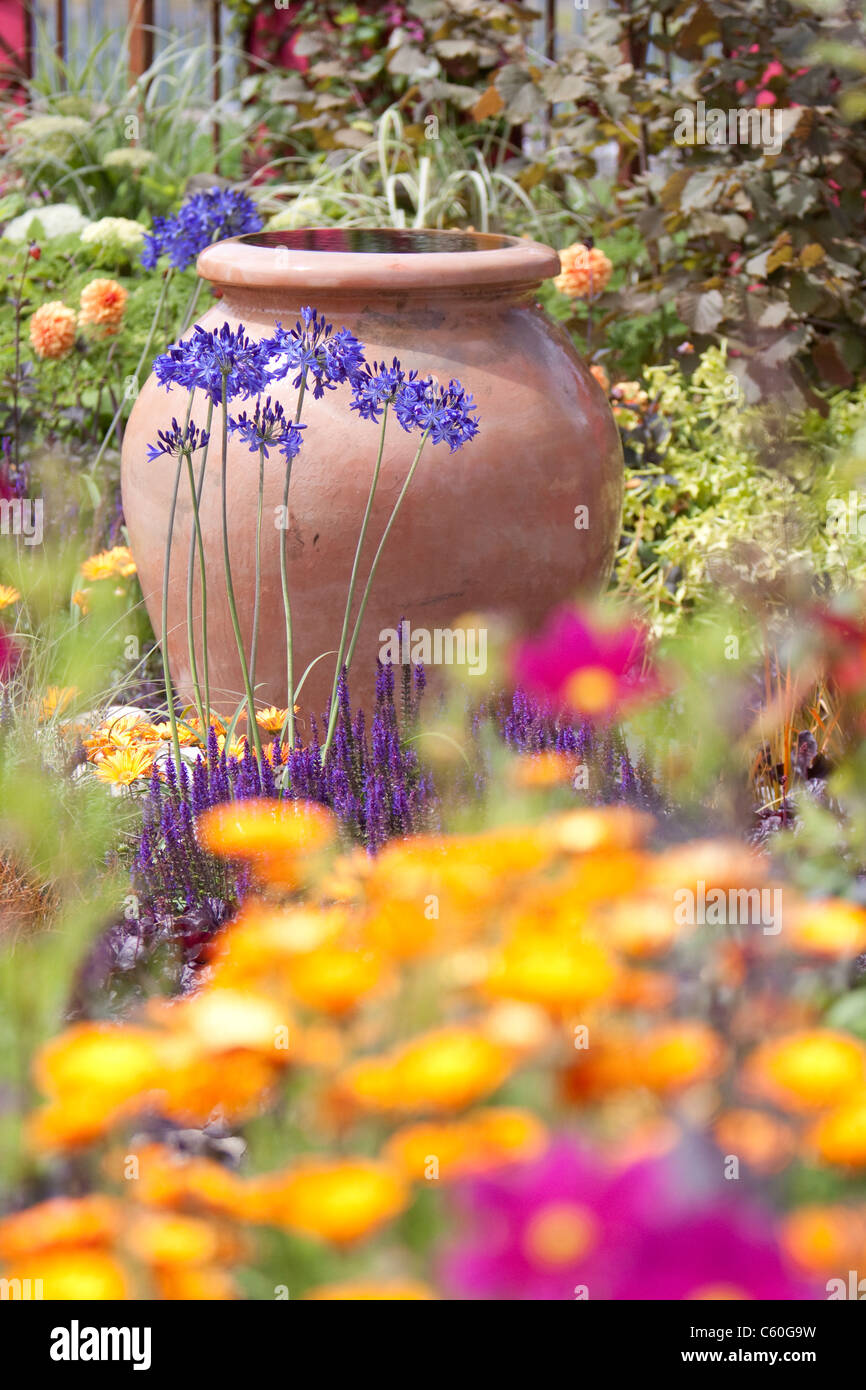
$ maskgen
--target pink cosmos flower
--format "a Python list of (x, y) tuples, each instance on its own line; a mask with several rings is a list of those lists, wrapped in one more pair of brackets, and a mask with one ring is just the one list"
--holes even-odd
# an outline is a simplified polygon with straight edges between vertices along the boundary
[(614, 1168), (563, 1135), (538, 1160), (471, 1181), (457, 1189), (461, 1241), (445, 1251), (440, 1270), (441, 1287), (456, 1298), (496, 1300), (650, 1299), (741, 1298), (752, 1299), (818, 1299), (822, 1293), (787, 1267), (768, 1214), (740, 1200), (728, 1184), (723, 1194), (707, 1196), (708, 1173), (686, 1149), (621, 1168)]
[(595, 626), (577, 608), (568, 606), (553, 611), (538, 636), (522, 643), (514, 657), (513, 668), (516, 681), (531, 692), (586, 718), (607, 719), (636, 704), (655, 697), (660, 691), (657, 678), (645, 672), (648, 635), (644, 628), (630, 623), (614, 629)]

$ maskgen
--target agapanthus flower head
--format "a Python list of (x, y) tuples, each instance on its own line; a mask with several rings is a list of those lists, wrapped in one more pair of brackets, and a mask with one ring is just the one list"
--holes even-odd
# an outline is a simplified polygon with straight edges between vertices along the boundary
[(394, 404), (406, 381), (406, 375), (395, 355), (390, 368), (384, 363), (364, 364), (355, 374), (352, 381), (352, 400), (350, 409), (358, 412), (362, 419), (380, 420), (385, 404)]
[(265, 389), (271, 345), (269, 340), (255, 341), (248, 337), (242, 324), (233, 330), (226, 321), (218, 330), (208, 331), (196, 324), (190, 337), (171, 346), (154, 361), (154, 371), (159, 382), (169, 390), (174, 385), (203, 391), (216, 405), (222, 402), (224, 392), (227, 401), (239, 398), (247, 399), (258, 395)]
[(75, 312), (61, 301), (49, 301), (41, 306), (32, 316), (29, 323), (29, 335), (32, 347), (39, 358), (51, 360), (62, 358), (70, 352), (75, 343), (77, 320)]
[(236, 417), (230, 417), (229, 429), (240, 436), (253, 454), (262, 451), (267, 459), (270, 449), (276, 447), (287, 462), (295, 458), (300, 450), (304, 425), (296, 425), (287, 418), (281, 404), (268, 396), (263, 403), (258, 402), (251, 416), (244, 412)]
[(566, 606), (554, 611), (537, 637), (526, 641), (518, 649), (512, 662), (516, 681), (534, 694), (543, 696), (581, 716), (591, 719), (610, 719), (633, 705), (654, 697), (658, 692), (658, 679), (645, 671), (647, 652), (647, 632), (631, 622), (615, 628), (603, 628), (575, 607)]
[(421, 379), (411, 372), (395, 401), (395, 412), (402, 427), (408, 432), (414, 431), (428, 432), (432, 444), (447, 443), (452, 454), (478, 434), (480, 426), (476, 417), (477, 409), (472, 396), (467, 393), (459, 381), (452, 379), (446, 388), (442, 386), (431, 376)]
[(199, 430), (193, 422), (188, 422), (185, 427), (179, 425), (176, 419), (172, 418), (170, 430), (159, 430), (157, 434), (157, 443), (148, 445), (147, 450), (148, 461), (152, 462), (163, 456), (178, 457), (182, 454), (192, 454), (209, 443), (209, 433), (203, 429)]
[(154, 269), (161, 256), (167, 255), (173, 268), (183, 270), (190, 266), (204, 248), (220, 240), (261, 230), (263, 223), (253, 200), (243, 191), (229, 188), (216, 187), (192, 195), (173, 218), (154, 218), (153, 230), (146, 235), (142, 263), (146, 269)]
[(286, 330), (278, 323), (270, 344), (272, 355), (269, 378), (276, 381), (294, 372), (292, 383), (296, 389), (305, 381), (316, 399), (321, 399), (326, 389), (333, 390), (338, 385), (352, 380), (364, 363), (364, 347), (346, 327), (336, 331), (312, 306), (301, 309), (301, 316), (293, 329)]
[(601, 249), (581, 243), (576, 243), (560, 251), (561, 272), (554, 280), (555, 287), (572, 299), (590, 299), (601, 293), (607, 286), (613, 270), (612, 263)]

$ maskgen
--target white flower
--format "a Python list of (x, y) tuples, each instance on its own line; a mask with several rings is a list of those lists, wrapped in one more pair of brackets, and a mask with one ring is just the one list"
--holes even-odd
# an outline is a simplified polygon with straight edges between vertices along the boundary
[(35, 234), (34, 224), (38, 223), (44, 238), (48, 240), (81, 232), (88, 224), (88, 220), (73, 203), (57, 203), (34, 209), (22, 214), (9, 222), (3, 233), (4, 238), (13, 242), (21, 243), (34, 239)]
[(96, 261), (102, 260), (116, 264), (132, 259), (140, 252), (144, 244), (144, 230), (139, 223), (129, 219), (117, 217), (105, 217), (86, 226), (81, 234), (81, 242), (92, 249)]
[(318, 200), (311, 196), (301, 196), (293, 204), (273, 216), (267, 223), (267, 230), (286, 230), (315, 225), (321, 216), (321, 206)]

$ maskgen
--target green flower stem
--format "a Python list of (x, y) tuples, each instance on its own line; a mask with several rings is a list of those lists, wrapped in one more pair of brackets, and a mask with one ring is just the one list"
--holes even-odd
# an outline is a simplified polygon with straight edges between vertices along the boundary
[(222, 447), (221, 470), (223, 557), (227, 599), (239, 657), (246, 699), (251, 736), (261, 768), (263, 756), (261, 741), (256, 716), (254, 699), (238, 616), (232, 578), (228, 538), (227, 475), (228, 427), (227, 372), (222, 372)]
[(374, 497), (378, 482), (383, 455), (389, 408), (387, 401), (384, 406), (378, 451), (353, 563), (348, 590), (342, 630), (339, 643), (331, 695), (329, 720), (327, 734), (322, 753), (323, 758), (328, 750), (333, 738), (338, 713), (337, 698), (338, 685), (346, 649), (351, 610), (356, 587), (361, 555), (368, 528)]
[[(195, 549), (198, 548), (199, 558), (201, 593), (201, 628), (203, 649), (202, 660), (204, 683), (204, 707), (207, 713), (207, 719), (202, 727), (203, 736), (206, 738), (210, 720), (210, 692), (207, 617), (207, 591), (205, 550), (200, 522), (200, 507), (206, 469), (209, 444), (202, 451), (202, 461), (197, 483), (192, 490), (192, 501), (195, 526), (190, 538), (190, 551), (188, 565), (188, 584), (191, 589), (191, 573), (194, 562)], [(214, 405), (209, 400), (205, 431), (209, 440), (212, 423)]]
[[(137, 383), (143, 366), (150, 350), (157, 325), (165, 300), (169, 284), (173, 274), (173, 268), (169, 267), (164, 276), (159, 298), (154, 313), (150, 328), (135, 371), (134, 378)], [(123, 413), (125, 402), (125, 397), (119, 405), (90, 470), (95, 474), (116, 427)]]
[(188, 299), (181, 321), (181, 326), (177, 337), (182, 337), (193, 319), (204, 282), (201, 278), (198, 278), (194, 287)]
[(250, 678), (254, 691), (256, 683), (255, 677), (260, 615), (261, 583), (261, 543), (263, 508), (265, 453), (263, 445), (259, 452), (259, 467), (256, 533), (255, 590), (253, 628), (250, 659)]
[(429, 427), (422, 436), (419, 446), (400, 493), (395, 504), (376, 553), (365, 588), (345, 662), (347, 670), (350, 666), (360, 633), (361, 626), (374, 578), (383, 549), (418, 465), (429, 434)]
[[(163, 579), (161, 619), (161, 648), (164, 682), (174, 758), (179, 773), (181, 762), (181, 755), (177, 721), (174, 705), (174, 691), (170, 671), (167, 647), (168, 619), (168, 600), (172, 544), (175, 518), (181, 475), (185, 454), (181, 450), (178, 454), (177, 466), (170, 503), (166, 537)], [(192, 406), (192, 393), (188, 402), (184, 431), (188, 427)]]
[[(287, 714), (285, 732), (290, 748), (294, 748), (295, 734), (294, 702), (293, 647), (292, 619), (287, 570), (287, 535), (281, 535), (280, 552), (280, 567), (282, 594), (286, 625), (287, 663)], [(293, 459), (288, 459), (286, 465), (281, 518), (288, 532), (288, 503)], [(306, 373), (304, 373), (300, 386), (294, 424), (299, 424), (301, 416), (306, 386)]]

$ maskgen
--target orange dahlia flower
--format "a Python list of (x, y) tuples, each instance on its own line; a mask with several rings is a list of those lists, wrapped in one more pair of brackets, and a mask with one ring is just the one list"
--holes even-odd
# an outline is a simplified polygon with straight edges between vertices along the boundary
[(50, 301), (39, 308), (30, 318), (29, 329), (30, 341), (37, 356), (43, 359), (58, 359), (67, 355), (74, 345), (76, 334), (76, 316), (74, 311), (66, 306), (62, 301)]
[(582, 243), (576, 243), (560, 251), (561, 274), (554, 278), (555, 287), (572, 299), (587, 299), (599, 294), (606, 288), (613, 270), (612, 262), (598, 247), (589, 247)]
[(81, 324), (95, 326), (101, 328), (107, 336), (117, 332), (122, 322), (128, 297), (126, 289), (112, 279), (95, 279), (82, 290), (80, 300), (81, 308), (79, 318)]

